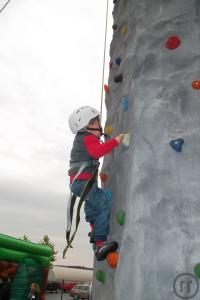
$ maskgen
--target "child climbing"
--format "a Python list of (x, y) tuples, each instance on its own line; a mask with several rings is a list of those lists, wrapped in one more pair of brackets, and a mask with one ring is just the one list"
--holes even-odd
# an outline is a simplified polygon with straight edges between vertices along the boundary
[[(73, 134), (76, 134), (71, 152), (70, 163), (70, 168), (68, 173), (70, 177), (70, 185), (71, 191), (75, 197), (80, 197), (94, 173), (98, 169), (99, 163), (99, 159), (110, 152), (122, 142), (123, 134), (120, 134), (114, 138), (107, 140), (104, 144), (99, 140), (102, 135), (102, 129), (99, 117), (99, 112), (95, 109), (89, 106), (78, 107), (75, 111), (73, 111), (69, 118), (69, 126)], [(116, 251), (118, 244), (116, 241), (107, 241), (107, 236), (109, 232), (109, 227), (110, 205), (109, 200), (103, 190), (98, 187), (97, 178), (95, 178), (94, 182), (85, 199), (85, 221), (90, 223), (91, 230), (90, 235), (90, 241), (95, 243), (95, 254), (98, 261), (104, 260), (109, 253)]]

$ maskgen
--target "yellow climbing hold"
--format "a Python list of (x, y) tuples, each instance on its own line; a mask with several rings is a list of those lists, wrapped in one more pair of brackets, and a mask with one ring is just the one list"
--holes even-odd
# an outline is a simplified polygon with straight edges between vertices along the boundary
[(124, 26), (123, 26), (122, 30), (122, 34), (127, 34), (128, 32), (128, 26), (126, 25)]
[(113, 130), (112, 126), (110, 125), (109, 125), (105, 127), (105, 134), (110, 135), (112, 134)]

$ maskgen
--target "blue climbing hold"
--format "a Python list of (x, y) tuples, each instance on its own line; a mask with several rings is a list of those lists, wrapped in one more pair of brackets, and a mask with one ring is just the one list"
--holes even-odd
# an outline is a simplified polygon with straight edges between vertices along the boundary
[(170, 141), (170, 145), (174, 151), (175, 150), (177, 152), (181, 152), (182, 150), (182, 146), (184, 142), (184, 139), (182, 138), (177, 138), (179, 139), (172, 140)]
[(110, 201), (112, 198), (112, 191), (104, 189), (103, 191), (104, 191), (106, 198)]
[(129, 107), (129, 101), (127, 97), (123, 96), (121, 99), (121, 104), (123, 111), (127, 112)]
[(121, 63), (121, 59), (122, 58), (118, 57), (115, 59), (115, 63), (119, 66)]

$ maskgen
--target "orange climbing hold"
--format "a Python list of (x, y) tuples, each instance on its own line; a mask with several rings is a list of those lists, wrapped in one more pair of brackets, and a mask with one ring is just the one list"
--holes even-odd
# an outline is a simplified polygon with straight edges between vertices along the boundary
[(105, 173), (101, 172), (99, 175), (102, 182), (106, 182), (108, 179), (108, 175)]
[(195, 80), (197, 81), (193, 81), (192, 84), (193, 89), (200, 89), (200, 80)]
[(116, 268), (118, 263), (119, 258), (119, 254), (116, 252), (112, 252), (108, 254), (106, 258), (107, 260), (108, 265), (112, 268)]
[(106, 94), (109, 94), (110, 90), (108, 85), (105, 84), (104, 86), (104, 90)]
[(112, 126), (110, 125), (109, 125), (105, 127), (105, 134), (110, 135), (112, 134), (113, 130)]

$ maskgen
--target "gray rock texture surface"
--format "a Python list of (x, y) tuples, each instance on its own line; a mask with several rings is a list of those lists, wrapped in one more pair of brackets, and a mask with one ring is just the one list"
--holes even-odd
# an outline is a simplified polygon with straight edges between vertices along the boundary
[[(168, 300), (179, 299), (173, 288), (173, 282), (177, 275), (185, 272), (194, 274), (194, 265), (200, 262), (200, 109), (200, 90), (192, 89), (192, 82), (200, 79), (200, 0), (117, 0), (113, 12), (114, 23), (117, 24), (117, 29), (113, 31), (113, 38), (110, 48), (110, 55), (113, 65), (109, 75), (110, 94), (106, 95), (107, 118), (106, 125), (111, 125), (113, 129), (112, 137), (121, 132), (127, 132), (131, 134), (130, 146), (126, 147), (122, 145), (104, 159), (103, 171), (108, 174), (108, 181), (103, 183), (103, 187), (112, 191), (112, 212), (110, 224), (110, 238), (119, 242), (119, 261), (117, 269), (111, 269), (106, 262), (95, 262), (95, 271), (100, 270), (105, 272), (106, 279), (105, 284), (98, 282), (94, 275), (93, 286), (93, 300)], [(178, 153), (171, 148), (169, 144), (170, 140), (180, 137), (184, 139), (182, 152)], [(166, 42), (170, 36), (178, 36), (181, 41), (180, 46), (173, 50), (166, 49)], [(192, 281), (189, 291), (183, 283), (182, 290), (179, 284), (176, 288), (180, 296), (187, 297), (196, 289)], [(126, 212), (126, 220), (124, 226), (119, 225), (116, 220), (115, 215), (121, 209)], [(121, 99), (124, 95), (128, 98), (129, 104), (128, 110), (124, 111), (121, 105)], [(123, 82), (115, 83), (114, 76), (123, 73)], [(120, 55), (122, 63), (118, 66), (114, 61)], [(200, 299), (200, 291), (192, 299)], [(123, 34), (124, 25), (128, 27), (128, 32)]]

